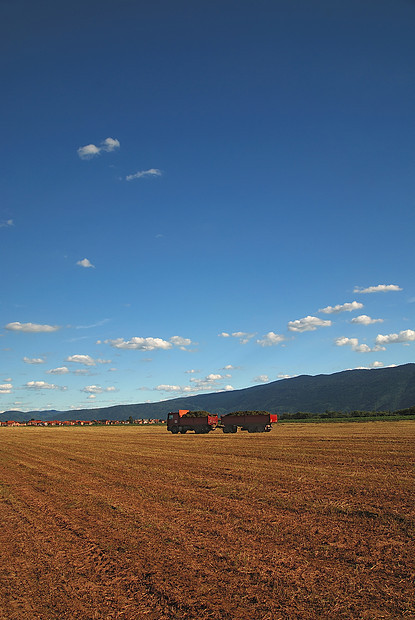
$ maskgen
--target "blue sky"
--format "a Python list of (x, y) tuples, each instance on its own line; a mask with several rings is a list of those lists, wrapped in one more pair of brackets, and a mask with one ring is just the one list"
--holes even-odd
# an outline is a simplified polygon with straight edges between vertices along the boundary
[(415, 4), (404, 0), (327, 0), (185, 1), (91, 0), (53, 1), (3, 0), (0, 5), (2, 100), (2, 148), (0, 222), (1, 287), (0, 308), (0, 411), (92, 407), (153, 401), (213, 391), (238, 389), (288, 376), (336, 372), (357, 367), (373, 368), (413, 362), (415, 341), (414, 230)]

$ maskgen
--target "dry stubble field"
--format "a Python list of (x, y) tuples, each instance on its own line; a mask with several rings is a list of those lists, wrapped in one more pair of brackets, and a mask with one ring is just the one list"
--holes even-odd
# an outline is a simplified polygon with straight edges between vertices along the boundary
[(50, 619), (196, 619), (257, 620), (342, 618), (346, 619), (415, 618), (414, 517), (415, 421), (397, 422), (278, 425), (270, 434), (223, 434), (172, 436), (163, 428), (122, 427), (64, 428), (0, 428), (0, 616), (1, 620)]

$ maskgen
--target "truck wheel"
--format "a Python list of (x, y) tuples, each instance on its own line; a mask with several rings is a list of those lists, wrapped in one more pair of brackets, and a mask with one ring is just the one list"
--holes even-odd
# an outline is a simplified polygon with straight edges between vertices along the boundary
[(187, 430), (188, 429), (183, 429), (181, 430), (180, 431), (181, 434), (186, 434)]
[(173, 434), (177, 434), (178, 433), (178, 429), (177, 427), (173, 427), (171, 430), (171, 431)]
[(237, 433), (237, 426), (232, 426), (231, 431), (233, 433)]

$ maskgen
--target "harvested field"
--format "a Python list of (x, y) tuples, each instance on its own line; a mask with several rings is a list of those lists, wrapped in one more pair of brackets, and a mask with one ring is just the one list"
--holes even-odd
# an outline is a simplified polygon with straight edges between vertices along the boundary
[(164, 428), (138, 427), (0, 428), (0, 620), (96, 619), (153, 620), (184, 619), (210, 620), (390, 619), (415, 617), (414, 483), (415, 477), (415, 421), (396, 422), (277, 425), (271, 433), (227, 435), (217, 431), (208, 435), (172, 435)]

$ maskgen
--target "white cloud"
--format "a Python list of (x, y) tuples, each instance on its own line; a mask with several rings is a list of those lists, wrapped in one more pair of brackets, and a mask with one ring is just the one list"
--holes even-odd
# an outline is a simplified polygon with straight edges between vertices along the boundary
[(176, 385), (174, 385), (162, 384), (155, 387), (154, 390), (158, 391), (167, 392), (181, 392), (185, 390), (180, 386)]
[(68, 368), (65, 366), (61, 367), (60, 367), (48, 370), (47, 373), (47, 374), (60, 375), (66, 374), (70, 372)]
[(369, 324), (379, 323), (383, 322), (383, 319), (373, 319), (367, 315), (360, 315), (360, 316), (353, 318), (350, 322), (354, 324), (371, 325)]
[(235, 388), (231, 385), (226, 385), (223, 389), (223, 391), (233, 391), (234, 389)]
[(111, 345), (113, 347), (119, 349), (126, 349), (137, 350), (150, 351), (158, 349), (167, 350), (172, 348), (172, 343), (167, 341), (160, 338), (155, 338), (149, 337), (145, 338), (141, 337), (134, 337), (127, 341), (121, 338), (110, 340), (105, 340), (104, 342)]
[(253, 382), (258, 383), (265, 383), (269, 382), (269, 378), (268, 375), (264, 374), (265, 375), (260, 375), (254, 378), (253, 381)]
[(270, 331), (262, 338), (264, 339), (258, 339), (257, 342), (259, 344), (263, 347), (268, 346), (274, 346), (279, 344), (285, 340), (285, 336), (277, 334), (272, 331)]
[(112, 386), (105, 388), (95, 385), (91, 385), (83, 388), (81, 391), (90, 394), (100, 394), (106, 392), (112, 392), (116, 391), (116, 387)]
[(231, 364), (226, 364), (228, 365), (225, 365), (224, 369), (227, 370), (234, 370), (237, 368), (235, 367)]
[(255, 335), (254, 333), (250, 333), (239, 331), (238, 331), (231, 334), (227, 332), (223, 332), (217, 335), (220, 337), (225, 338), (233, 337), (239, 339), (241, 344), (245, 344), (249, 342), (249, 340), (253, 338)]
[(162, 172), (158, 169), (152, 168), (150, 169), (136, 172), (136, 173), (126, 176), (126, 180), (129, 181), (145, 177), (158, 177), (162, 175)]
[(185, 371), (186, 374), (196, 374), (200, 372), (200, 370), (192, 369), (190, 369)]
[(398, 334), (394, 333), (387, 335), (383, 335), (379, 334), (376, 338), (375, 342), (380, 345), (383, 345), (397, 343), (403, 343), (405, 344), (410, 342), (415, 341), (415, 330), (408, 329), (402, 331)]
[(247, 344), (251, 338), (252, 339), (255, 335), (255, 333), (248, 333), (240, 331), (237, 332), (233, 332), (231, 337), (238, 338), (241, 344)]
[(366, 344), (359, 344), (358, 339), (356, 338), (340, 337), (335, 340), (336, 346), (350, 346), (353, 351), (361, 353), (368, 353), (381, 351), (386, 349), (384, 347), (376, 345), (373, 349)]
[(58, 326), (45, 325), (32, 323), (27, 323), (13, 322), (9, 323), (5, 326), (5, 329), (12, 331), (24, 332), (29, 333), (42, 333), (55, 332), (61, 328)]
[(14, 225), (13, 221), (14, 220), (10, 219), (5, 221), (0, 221), (0, 228), (9, 227), (15, 226)]
[(94, 144), (90, 144), (82, 147), (79, 147), (77, 151), (78, 155), (81, 159), (90, 159), (95, 156), (99, 154), (101, 149), (94, 145)]
[(280, 373), (280, 374), (277, 375), (278, 380), (279, 379), (287, 379), (292, 378), (297, 376), (299, 375), (292, 375)]
[(41, 364), (45, 363), (45, 359), (41, 358), (29, 358), (25, 356), (23, 359), (24, 362), (28, 364)]
[(95, 268), (95, 266), (86, 258), (83, 259), (76, 262), (77, 265), (85, 268)]
[(204, 389), (209, 389), (216, 384), (227, 378), (228, 378), (232, 375), (226, 374), (227, 375), (222, 375), (218, 373), (209, 373), (206, 377), (202, 378), (191, 378), (190, 381), (193, 385), (193, 389), (197, 390)]
[(101, 150), (105, 150), (106, 152), (110, 152), (120, 147), (120, 142), (116, 139), (115, 139), (108, 137), (101, 144)]
[(10, 394), (13, 388), (13, 385), (10, 383), (3, 383), (5, 384), (0, 384), (0, 394)]
[(43, 381), (30, 381), (25, 384), (25, 388), (26, 387), (30, 389), (40, 390), (44, 389), (53, 390), (65, 390), (68, 388), (47, 383)]
[(90, 159), (98, 155), (103, 151), (110, 152), (120, 147), (120, 142), (116, 139), (111, 138), (107, 138), (101, 142), (99, 146), (91, 144), (81, 147), (77, 149), (78, 156), (82, 159)]
[(328, 306), (319, 310), (321, 312), (328, 314), (338, 313), (348, 311), (349, 312), (363, 308), (363, 304), (359, 302), (354, 301), (346, 303), (342, 304), (339, 304), (335, 306)]
[(191, 345), (192, 341), (191, 340), (187, 338), (183, 338), (179, 336), (174, 336), (169, 339), (169, 340), (174, 346), (178, 346), (183, 349), (187, 346)]
[(358, 293), (364, 293), (362, 294), (381, 292), (400, 291), (404, 290), (402, 288), (397, 285), (389, 284), (390, 285), (381, 284), (380, 285), (372, 286), (365, 288), (355, 287), (355, 288), (353, 292)]
[(301, 319), (293, 321), (288, 322), (287, 328), (291, 331), (298, 332), (313, 331), (320, 327), (327, 327), (332, 325), (332, 320), (323, 320), (317, 317), (312, 316), (308, 316)]
[(80, 354), (77, 354), (70, 356), (65, 360), (66, 362), (77, 363), (82, 364), (88, 366), (95, 366), (96, 362), (91, 356), (87, 355)]

